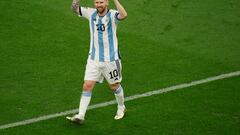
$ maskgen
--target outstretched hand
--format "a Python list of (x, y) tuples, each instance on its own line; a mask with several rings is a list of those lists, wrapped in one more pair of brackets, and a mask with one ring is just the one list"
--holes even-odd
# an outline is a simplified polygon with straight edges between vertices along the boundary
[(79, 12), (79, 0), (73, 0), (72, 3), (71, 7), (72, 11), (78, 14)]

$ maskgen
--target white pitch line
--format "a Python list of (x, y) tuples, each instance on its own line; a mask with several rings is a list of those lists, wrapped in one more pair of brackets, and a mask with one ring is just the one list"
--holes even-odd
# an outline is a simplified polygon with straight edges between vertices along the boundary
[[(144, 93), (131, 96), (125, 98), (125, 101), (129, 101), (141, 98), (159, 94), (167, 92), (185, 88), (202, 84), (210, 82), (227, 78), (229, 78), (240, 75), (240, 71), (235, 71), (237, 72), (234, 72), (223, 74), (216, 76), (203, 79), (195, 81), (189, 82), (191, 83), (185, 83), (160, 89)], [(35, 123), (41, 121), (50, 119), (67, 115), (75, 113), (79, 112), (78, 111), (78, 109), (72, 109), (74, 110), (70, 110), (63, 112), (61, 112), (53, 114), (42, 116), (30, 119), (17, 122), (13, 123), (6, 124), (4, 125), (0, 125), (0, 130), (24, 125)], [(116, 104), (116, 102), (115, 100), (111, 100), (111, 101), (96, 104), (88, 107), (88, 110), (104, 107), (111, 105)]]

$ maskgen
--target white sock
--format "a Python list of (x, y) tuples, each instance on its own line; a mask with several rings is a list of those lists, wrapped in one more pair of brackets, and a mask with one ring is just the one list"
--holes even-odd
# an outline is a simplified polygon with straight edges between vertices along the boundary
[(81, 119), (84, 119), (86, 111), (91, 99), (92, 93), (93, 92), (83, 91), (82, 94), (80, 101), (79, 110), (79, 114), (78, 114)]
[(125, 107), (124, 102), (124, 92), (122, 86), (121, 88), (121, 84), (118, 89), (114, 92), (116, 100), (118, 104), (118, 108), (121, 107)]

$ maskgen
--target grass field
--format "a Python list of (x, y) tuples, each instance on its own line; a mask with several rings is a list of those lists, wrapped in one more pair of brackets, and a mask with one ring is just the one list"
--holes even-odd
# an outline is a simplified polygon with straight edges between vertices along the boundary
[[(122, 56), (123, 72), (123, 80), (122, 84), (125, 90), (125, 95), (129, 96), (157, 89), (221, 74), (240, 70), (240, 14), (239, 10), (240, 1), (236, 0), (169, 0), (121, 0), (128, 13), (128, 18), (119, 24), (118, 31), (119, 42)], [(32, 1), (23, 0), (18, 2), (2, 0), (0, 4), (0, 65), (0, 125), (6, 124), (41, 116), (77, 108), (79, 103), (85, 67), (89, 46), (89, 30), (87, 21), (76, 16), (70, 11), (71, 1), (44, 0)], [(23, 126), (0, 130), (0, 135), (25, 134), (89, 134), (165, 134), (199, 134), (204, 135), (209, 134), (230, 134), (235, 135), (240, 134), (240, 82), (240, 76), (226, 79), (159, 95), (127, 102), (128, 112), (126, 118), (120, 121), (113, 121), (116, 107), (115, 105), (88, 111), (86, 124), (81, 127), (68, 123), (61, 117)], [(115, 99), (106, 82), (102, 85), (97, 85), (94, 91), (91, 105)], [(93, 1), (82, 1), (82, 5), (91, 6)], [(115, 7), (111, 1), (111, 7)]]

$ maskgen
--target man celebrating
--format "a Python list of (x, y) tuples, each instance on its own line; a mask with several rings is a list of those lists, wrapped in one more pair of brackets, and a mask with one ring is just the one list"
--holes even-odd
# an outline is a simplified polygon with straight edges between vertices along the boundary
[(118, 45), (117, 34), (116, 36), (117, 25), (120, 21), (125, 19), (128, 16), (124, 8), (120, 3), (119, 0), (114, 0), (115, 5), (117, 10), (108, 9), (108, 0), (94, 0), (95, 8), (89, 8), (80, 6), (80, 5), (78, 0), (73, 0), (72, 5), (72, 10), (81, 17), (86, 18), (89, 22), (91, 37), (89, 55), (86, 67), (82, 95), (80, 101), (79, 109), (79, 113), (71, 117), (67, 117), (67, 119), (75, 123), (81, 124), (83, 123), (86, 111), (91, 99), (92, 91), (97, 81), (98, 82), (102, 83), (104, 78), (106, 79), (110, 87), (113, 91), (115, 95), (118, 106), (117, 107), (117, 112), (114, 118), (117, 120), (123, 118), (126, 111), (126, 108), (124, 104), (124, 94), (123, 89), (120, 83), (122, 79), (122, 75), (121, 73), (122, 69)]

